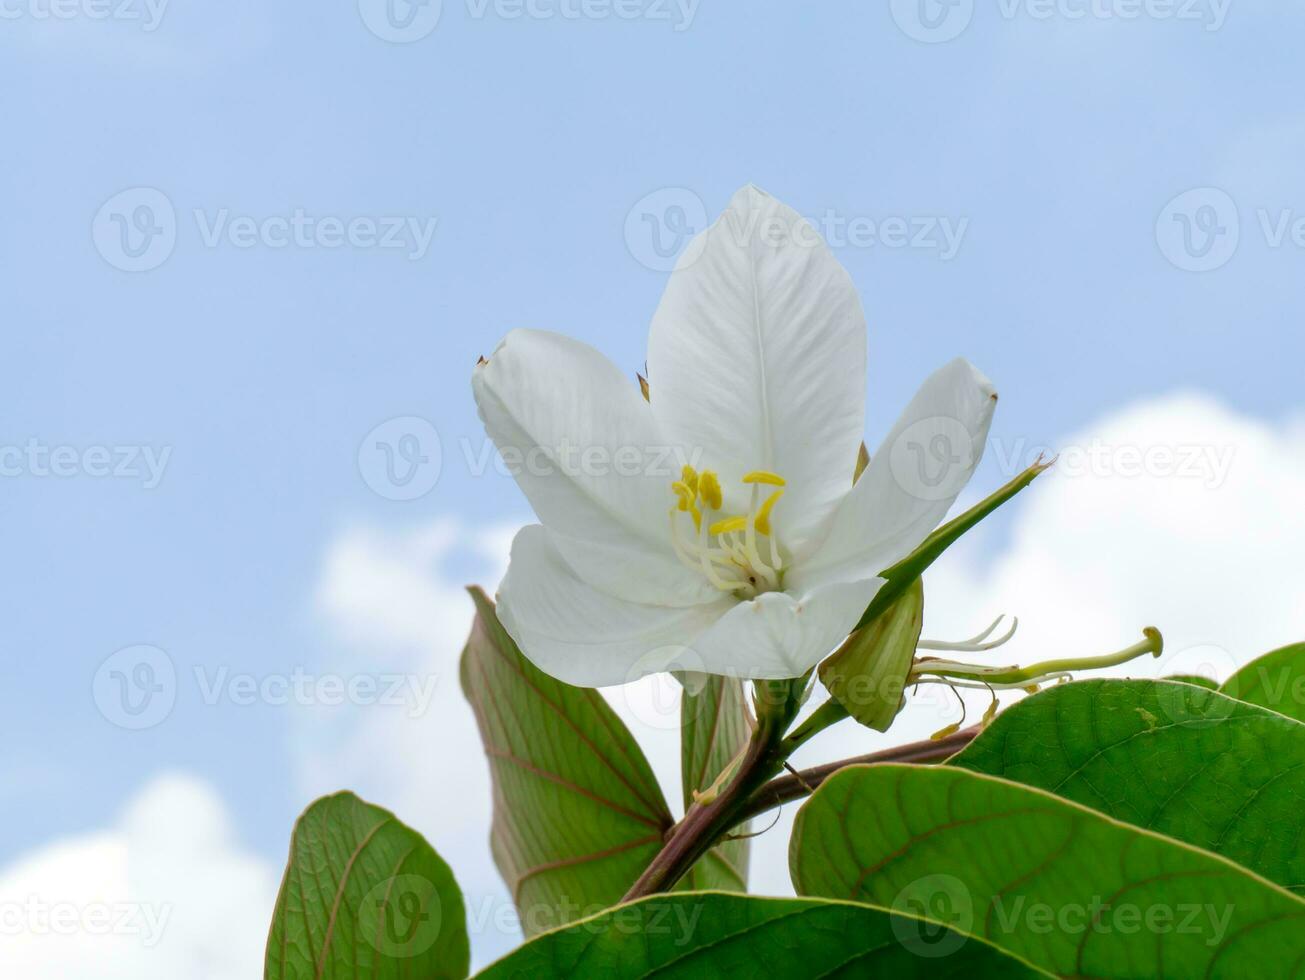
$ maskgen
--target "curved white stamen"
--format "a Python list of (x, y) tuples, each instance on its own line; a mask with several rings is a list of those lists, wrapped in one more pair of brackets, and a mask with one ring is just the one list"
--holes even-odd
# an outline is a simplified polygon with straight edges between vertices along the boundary
[(777, 574), (782, 570), (781, 560), (779, 554), (777, 536), (773, 532), (768, 536), (770, 548), (771, 565)]
[(910, 687), (928, 684), (940, 684), (954, 688), (997, 691), (1012, 690), (1024, 690), (1032, 686), (1037, 686), (1057, 681), (1072, 679), (1072, 674), (1065, 672), (1055, 672), (1031, 678), (1027, 681), (1003, 683), (989, 683), (965, 681), (950, 677), (919, 677), (911, 678), (909, 682)]
[(716, 565), (711, 553), (714, 549), (710, 548), (708, 523), (704, 516), (699, 528), (698, 550), (702, 569), (710, 581), (718, 588), (724, 591), (733, 591), (744, 587), (745, 583), (737, 580), (726, 580), (716, 570)]
[(723, 591), (734, 591), (743, 587), (744, 583), (725, 579), (716, 572), (716, 565), (724, 566), (730, 559), (721, 549), (705, 547), (695, 542), (685, 542), (679, 532), (678, 509), (673, 508), (670, 512), (672, 542), (676, 554), (680, 561), (695, 572), (703, 572), (714, 585)]
[(1013, 617), (1012, 625), (1005, 634), (994, 640), (986, 640), (1005, 617), (1004, 613), (996, 619), (989, 628), (971, 639), (956, 642), (921, 640), (917, 643), (917, 649), (935, 651), (982, 652), (998, 648), (1006, 643), (1014, 636), (1019, 624), (1018, 617)]

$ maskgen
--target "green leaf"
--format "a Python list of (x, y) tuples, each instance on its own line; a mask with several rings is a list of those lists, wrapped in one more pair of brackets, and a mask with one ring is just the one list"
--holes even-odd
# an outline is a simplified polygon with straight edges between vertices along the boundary
[[(681, 763), (684, 804), (686, 810), (692, 805), (694, 792), (703, 792), (748, 743), (752, 729), (752, 722), (742, 683), (737, 679), (708, 674), (701, 689), (693, 695), (686, 686), (681, 699), (682, 738), (681, 743)], [(750, 840), (742, 839), (726, 842), (713, 849), (691, 869), (682, 882), (684, 887), (697, 890), (713, 889), (747, 891)], [(735, 828), (734, 834), (749, 833), (749, 824)]]
[(1051, 466), (1053, 461), (1045, 463), (1039, 460), (988, 497), (951, 521), (936, 529), (908, 556), (880, 574), (887, 581), (873, 599), (858, 624), (858, 629), (868, 625), (899, 598), (903, 593), (942, 553), (982, 520), (1025, 488), (1039, 475)]
[(1266, 707), (1300, 721), (1305, 721), (1305, 643), (1287, 646), (1264, 655), (1241, 669), (1222, 685), (1220, 692), (1242, 701)]
[(1192, 684), (1210, 690), (1219, 690), (1219, 684), (1215, 681), (1209, 678), (1199, 675), (1173, 675), (1163, 679), (1182, 683)]
[(765, 977), (769, 980), (798, 980), (870, 977), (930, 980), (972, 980), (1045, 977), (1042, 973), (986, 944), (913, 917), (857, 904), (807, 899), (762, 898), (711, 892), (656, 896), (626, 905), (533, 940), (479, 974), (480, 980), (544, 980), (579, 977), (627, 980), (642, 978)]
[(901, 908), (902, 902), (920, 903), (930, 917), (991, 942), (1061, 977), (1282, 978), (1305, 975), (1305, 901), (1221, 857), (1122, 823), (1040, 790), (956, 768), (883, 765), (848, 767), (826, 781), (798, 813), (790, 849), (791, 872), (798, 892)]
[(491, 846), (496, 863), (511, 892), (527, 937), (617, 903), (660, 849), (673, 819), (646, 758), (620, 719), (596, 690), (573, 687), (544, 674), (526, 659), (497, 620), (492, 602), (479, 589), (470, 590), (479, 611), (460, 664), (463, 690), (474, 711), (490, 766), (494, 789)]
[(414, 977), (460, 980), (469, 974), (469, 950), (463, 898), (448, 866), (419, 834), (398, 821), (394, 815), (347, 792), (319, 799), (298, 819), (292, 836), (289, 859), (273, 916), (265, 959), (265, 980), (350, 980), (362, 976), (383, 980)]
[(922, 628), (924, 599), (922, 579), (916, 578), (901, 595), (869, 624), (852, 634), (839, 650), (820, 664), (819, 675), (822, 682), (836, 700), (860, 723), (881, 732), (887, 731), (902, 708), (907, 678), (910, 672)]
[(1267, 709), (1252, 706), (1188, 684), (1139, 680), (1093, 680), (1058, 686), (1012, 706), (949, 764), (1044, 789), (1124, 821), (1220, 854), (1295, 892), (1305, 891), (1305, 726)]

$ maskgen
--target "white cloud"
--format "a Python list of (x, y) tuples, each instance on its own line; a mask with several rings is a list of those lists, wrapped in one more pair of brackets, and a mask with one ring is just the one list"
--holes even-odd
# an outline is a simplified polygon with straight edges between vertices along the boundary
[[(1138, 641), (1144, 625), (1160, 626), (1169, 642), (1166, 657), (1115, 671), (1150, 676), (1204, 669), (1222, 676), (1270, 647), (1305, 637), (1299, 598), (1305, 591), (1305, 524), (1298, 517), (1305, 491), (1305, 428), (1270, 424), (1237, 414), (1206, 396), (1176, 393), (1114, 412), (1059, 442), (1063, 461), (1012, 504), (1015, 518), (1008, 542), (994, 542), (991, 530), (980, 528), (942, 560), (927, 577), (926, 634), (943, 640), (971, 636), (1000, 612), (1019, 614), (1022, 629), (1010, 645), (986, 656), (998, 663), (1110, 652)], [(315, 737), (304, 744), (305, 787), (315, 794), (350, 785), (420, 828), (454, 867), (473, 915), (473, 947), (481, 963), (519, 942), (516, 932), (493, 918), (508, 905), (487, 847), (490, 785), (475, 725), (456, 682), (456, 663), (472, 614), (460, 581), (444, 569), (459, 557), (480, 561), (479, 582), (495, 583), (506, 559), (507, 529), (472, 532), (445, 521), (401, 535), (355, 530), (343, 535), (327, 555), (318, 596), (322, 613), (341, 636), (352, 637), (353, 649), (389, 654), (442, 675), (435, 703), (419, 720), (372, 708), (336, 730), (329, 749)], [(645, 749), (674, 809), (679, 810), (677, 692), (671, 683), (647, 678), (629, 689), (605, 691)], [(882, 735), (846, 723), (814, 740), (796, 760), (803, 766), (916, 740), (960, 718), (956, 698), (946, 689), (929, 689), (913, 700), (891, 734)], [(790, 894), (785, 850), (795, 807), (789, 806), (774, 829), (754, 842), (753, 889)], [(1006, 434), (989, 450), (1003, 467), (1018, 470), (1037, 450)], [(986, 708), (986, 694), (967, 697), (972, 721)]]
[(337, 653), (356, 667), (360, 656), (379, 670), (412, 672), (423, 683), (435, 679), (434, 697), (422, 712), (379, 706), (301, 712), (297, 755), (304, 801), (345, 787), (390, 810), (423, 833), (453, 869), (466, 897), (477, 959), (482, 962), (514, 947), (521, 940), (505, 917), (512, 907), (489, 854), (490, 782), (475, 721), (458, 685), (458, 661), (474, 612), (464, 584), (481, 581), (491, 589), (505, 571), (512, 527), (496, 527), (473, 533), (448, 519), (398, 533), (357, 526), (343, 533), (327, 550), (315, 598), (318, 613), (336, 641)]
[(180, 774), (156, 778), (131, 802), (113, 828), (91, 834), (59, 840), (26, 855), (0, 872), (0, 975), (33, 980), (63, 980), (69, 976), (92, 980), (244, 980), (261, 974), (264, 943), (279, 876), (266, 863), (241, 850), (234, 841), (223, 804), (207, 784)]

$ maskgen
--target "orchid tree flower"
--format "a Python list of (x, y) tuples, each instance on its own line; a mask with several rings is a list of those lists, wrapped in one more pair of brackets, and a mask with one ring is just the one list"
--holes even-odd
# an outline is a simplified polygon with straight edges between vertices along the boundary
[(941, 521), (979, 461), (998, 396), (989, 380), (965, 360), (952, 360), (926, 379), (858, 480), (854, 479), (865, 419), (866, 324), (853, 282), (812, 226), (792, 209), (751, 185), (736, 193), (722, 217), (688, 244), (651, 323), (648, 356), (650, 396), (594, 348), (558, 334), (517, 329), (474, 372), (473, 387), (482, 421), (541, 521), (518, 532), (499, 594), (499, 618), (527, 657), (542, 670), (575, 686), (604, 686), (671, 669), (755, 679), (795, 678), (807, 672), (846, 638), (884, 582), (879, 573), (912, 551)]

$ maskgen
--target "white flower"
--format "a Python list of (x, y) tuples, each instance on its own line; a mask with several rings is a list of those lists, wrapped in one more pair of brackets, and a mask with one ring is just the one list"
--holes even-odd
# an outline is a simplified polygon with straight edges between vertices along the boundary
[(980, 457), (997, 397), (989, 380), (962, 359), (947, 364), (925, 382), (854, 487), (853, 476), (864, 425), (866, 329), (858, 297), (848, 276), (810, 225), (792, 210), (753, 186), (736, 193), (723, 217), (690, 244), (674, 272), (651, 325), (648, 359), (650, 402), (624, 373), (586, 344), (547, 332), (515, 330), (475, 372), (473, 387), (483, 422), (542, 522), (519, 532), (499, 595), (499, 617), (525, 654), (544, 671), (571, 684), (602, 687), (671, 668), (750, 678), (794, 678), (814, 666), (848, 635), (883, 582), (878, 574), (914, 549), (943, 517)]

